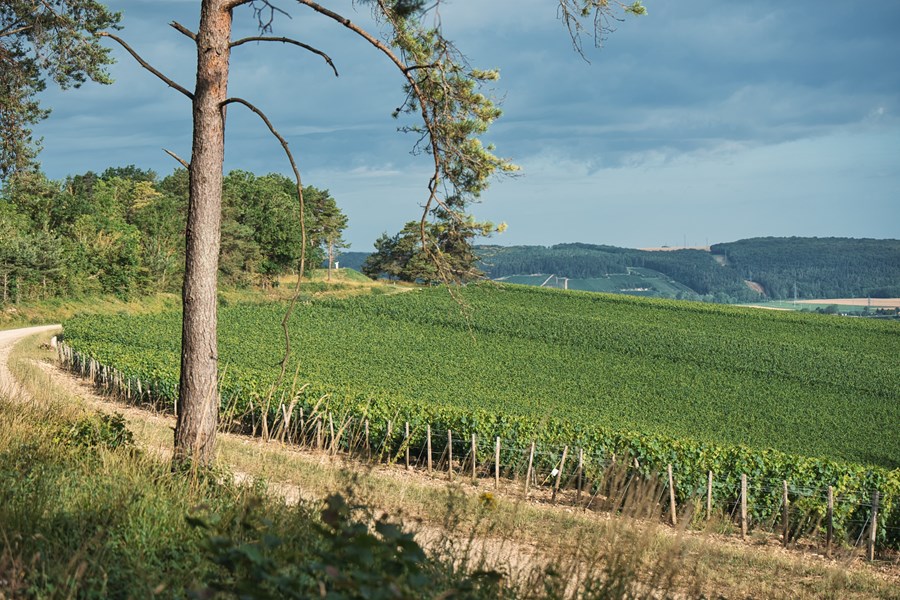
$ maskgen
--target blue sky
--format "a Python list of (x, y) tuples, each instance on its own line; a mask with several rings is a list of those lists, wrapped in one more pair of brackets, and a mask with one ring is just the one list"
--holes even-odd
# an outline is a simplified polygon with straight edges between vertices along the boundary
[[(760, 235), (900, 238), (900, 14), (900, 1), (878, 0), (869, 3), (794, 1), (719, 2), (712, 0), (644, 0), (650, 15), (617, 23), (600, 50), (585, 39), (585, 61), (574, 52), (553, 0), (452, 0), (439, 5), (443, 29), (476, 68), (500, 68), (501, 78), (490, 87), (505, 111), (486, 138), (523, 169), (519, 177), (497, 179), (474, 208), (477, 217), (510, 225), (493, 243), (546, 244), (575, 241), (635, 247), (715, 243)], [(260, 106), (287, 138), (300, 163), (305, 183), (330, 190), (351, 220), (346, 236), (355, 251), (369, 251), (380, 232), (397, 232), (405, 221), (418, 217), (429, 173), (427, 157), (410, 155), (413, 137), (398, 133), (390, 112), (402, 101), (401, 78), (390, 64), (349, 32), (288, 0), (276, 0), (293, 18), (276, 17), (274, 33), (311, 43), (333, 56), (341, 77), (336, 78), (318, 57), (278, 44), (245, 45), (233, 50), (230, 92)], [(47, 90), (42, 100), (55, 111), (36, 131), (44, 137), (43, 168), (53, 178), (132, 163), (167, 175), (176, 165), (160, 148), (190, 156), (190, 102), (142, 69), (116, 46), (115, 84), (67, 91)], [(189, 40), (167, 25), (172, 19), (196, 29), (198, 0), (118, 0), (107, 4), (124, 13), (122, 36), (150, 62), (187, 87), (193, 87), (194, 48)], [(281, 150), (254, 114), (232, 105), (228, 117), (226, 169), (291, 173)], [(362, 24), (369, 24), (368, 9), (346, 0), (322, 2)], [(236, 36), (253, 35), (256, 25), (248, 8), (235, 12)]]

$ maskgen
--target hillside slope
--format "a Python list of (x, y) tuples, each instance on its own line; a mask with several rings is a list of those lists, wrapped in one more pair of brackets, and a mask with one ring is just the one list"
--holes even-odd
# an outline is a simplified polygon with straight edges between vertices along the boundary
[[(667, 251), (648, 251), (578, 243), (560, 244), (552, 246), (479, 246), (482, 268), (490, 278), (542, 274), (575, 280), (596, 279), (635, 275), (633, 269), (649, 269), (657, 272), (683, 288), (674, 293), (667, 285), (642, 285), (640, 277), (599, 287), (604, 291), (629, 293), (647, 288), (656, 296), (722, 302), (753, 302), (762, 299), (793, 299), (795, 284), (798, 298), (859, 297), (900, 297), (900, 240), (862, 240), (847, 238), (756, 238), (711, 246), (711, 252), (695, 249), (671, 249)], [(568, 282), (569, 289), (594, 289), (595, 285)]]
[[(556, 421), (573, 436), (597, 426), (731, 444), (894, 467), (900, 465), (900, 439), (882, 434), (887, 424), (900, 429), (900, 369), (893, 358), (900, 354), (900, 328), (895, 324), (606, 295), (511, 286), (480, 285), (466, 287), (456, 299), (440, 288), (394, 296), (362, 296), (345, 300), (314, 302), (295, 316), (291, 329), (294, 362), (288, 369), (309, 385), (303, 396), (313, 405), (320, 397), (382, 418), (445, 419), (475, 412), (486, 428), (492, 423)], [(88, 316), (65, 322), (65, 336), (75, 348), (144, 381), (156, 381), (157, 391), (171, 402), (178, 379), (179, 312), (134, 317)], [(282, 305), (231, 305), (220, 309), (220, 352), (225, 400), (246, 403), (276, 380), (281, 349), (280, 325)]]
[(728, 266), (742, 278), (756, 282), (764, 288), (768, 297), (775, 299), (794, 298), (795, 285), (797, 297), (811, 299), (821, 298), (872, 297), (879, 298), (900, 297), (900, 240), (885, 240), (842, 238), (782, 238), (766, 237), (713, 245), (710, 252), (726, 257)]

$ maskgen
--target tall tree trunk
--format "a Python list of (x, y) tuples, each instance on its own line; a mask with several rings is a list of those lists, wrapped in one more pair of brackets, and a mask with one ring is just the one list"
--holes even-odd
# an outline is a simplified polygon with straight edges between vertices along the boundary
[(197, 42), (197, 77), (193, 103), (193, 142), (190, 166), (190, 196), (186, 234), (186, 266), (183, 294), (183, 323), (181, 369), (174, 461), (176, 465), (209, 466), (214, 460), (219, 401), (217, 378), (217, 276), (220, 245), (221, 206), (224, 151), (224, 133), (225, 117), (222, 103), (227, 97), (227, 89), (231, 27), (231, 11), (223, 8), (224, 0), (203, 0)]

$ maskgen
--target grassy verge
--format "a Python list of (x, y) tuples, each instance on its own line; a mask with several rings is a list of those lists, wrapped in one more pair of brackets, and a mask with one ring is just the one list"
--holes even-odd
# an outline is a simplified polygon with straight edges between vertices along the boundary
[[(398, 595), (373, 597), (434, 597), (447, 590), (457, 597), (548, 597), (584, 592), (588, 597), (639, 597), (677, 592), (686, 597), (848, 598), (897, 597), (898, 573), (888, 567), (881, 571), (780, 551), (766, 537), (755, 538), (756, 546), (720, 541), (711, 535), (687, 534), (659, 525), (654, 489), (633, 496), (622, 512), (644, 518), (623, 519), (518, 501), (512, 494), (411, 475), (392, 467), (367, 467), (327, 455), (302, 452), (237, 436), (221, 436), (218, 461), (254, 484), (235, 486), (231, 474), (221, 474), (221, 483), (170, 474), (164, 454), (104, 443), (83, 443), (84, 430), (102, 432), (88, 439), (115, 440), (116, 426), (97, 421), (92, 408), (60, 389), (32, 361), (50, 358), (35, 339), (19, 345), (14, 354), (16, 374), (41, 398), (25, 412), (7, 403), (0, 404), (0, 468), (11, 475), (2, 477), (4, 507), (0, 513), (0, 540), (4, 540), (0, 579), (21, 582), (49, 596), (74, 588), (81, 595), (117, 595), (119, 582), (135, 580), (133, 596), (168, 595), (221, 586), (231, 591), (248, 582), (270, 591), (277, 577), (322, 578), (346, 597), (359, 597), (360, 585), (388, 586), (386, 570), (412, 568), (407, 562), (421, 543), (432, 558), (415, 563), (429, 582), (428, 593), (403, 588)], [(172, 422), (129, 410), (126, 423), (139, 448), (169, 448)], [(386, 544), (412, 551), (372, 564), (334, 571), (363, 546)], [(399, 537), (391, 522), (417, 532), (417, 538)], [(51, 507), (34, 499), (58, 488)], [(37, 582), (17, 573), (41, 573)], [(28, 567), (40, 555), (41, 570)], [(26, 480), (39, 491), (20, 488)], [(97, 425), (74, 427), (85, 420)]]
[[(78, 314), (142, 314), (181, 309), (181, 297), (174, 293), (160, 293), (148, 296), (124, 299), (113, 296), (88, 297), (73, 299), (56, 298), (35, 302), (16, 304), (0, 305), (0, 330), (61, 321)], [(303, 284), (301, 291), (303, 297), (315, 296), (348, 297), (353, 295), (393, 293), (407, 289), (409, 285), (373, 281), (358, 272), (348, 269), (333, 272), (329, 280), (325, 269), (313, 270)], [(283, 276), (277, 280), (277, 286), (265, 289), (255, 288), (220, 288), (219, 299), (222, 304), (263, 302), (290, 299), (295, 292), (296, 276)]]

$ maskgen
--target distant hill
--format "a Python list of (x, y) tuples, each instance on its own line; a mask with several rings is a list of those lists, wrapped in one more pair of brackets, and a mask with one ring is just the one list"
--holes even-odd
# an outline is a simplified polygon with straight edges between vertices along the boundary
[(900, 240), (855, 239), (851, 238), (783, 238), (765, 237), (712, 245), (711, 252), (726, 258), (726, 264), (742, 278), (759, 283), (771, 299), (793, 298), (795, 284), (798, 298), (828, 298), (861, 297), (887, 298), (900, 297)]
[(884, 240), (841, 238), (768, 238), (743, 240), (710, 246), (710, 251), (691, 249), (640, 250), (580, 243), (570, 243), (551, 246), (481, 246), (478, 250), (482, 259), (481, 267), (491, 279), (508, 278), (513, 281), (524, 275), (546, 275), (521, 282), (552, 287), (562, 287), (723, 302), (753, 302), (762, 299), (793, 299), (795, 283), (798, 298), (859, 297), (900, 297), (900, 240)]

